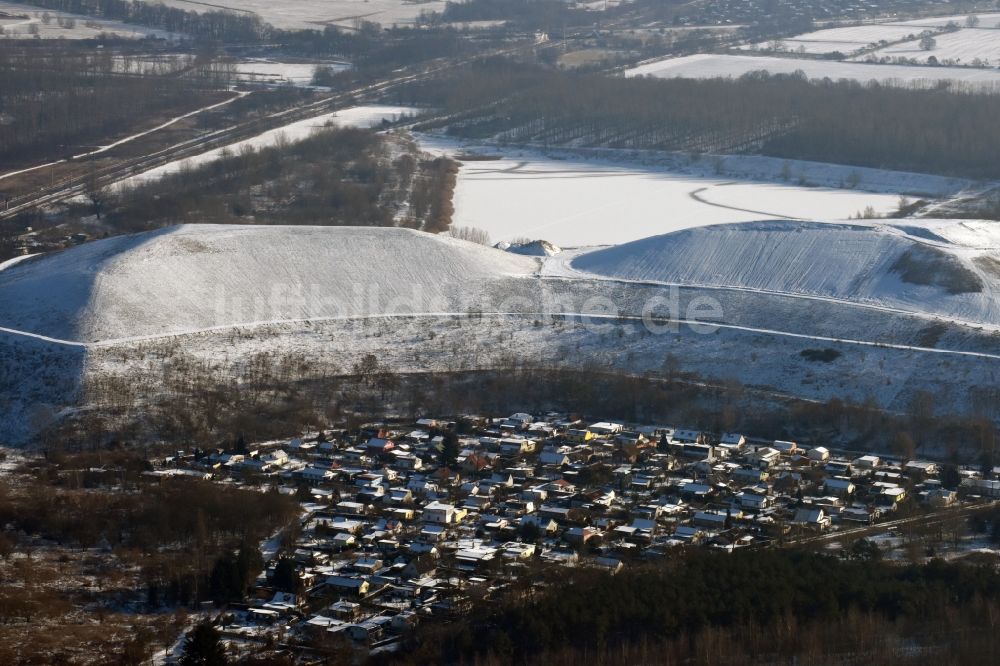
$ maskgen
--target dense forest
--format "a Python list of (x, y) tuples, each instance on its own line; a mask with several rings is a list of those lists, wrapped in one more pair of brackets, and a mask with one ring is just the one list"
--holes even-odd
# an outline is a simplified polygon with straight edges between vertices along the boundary
[(126, 55), (86, 49), (70, 44), (41, 49), (8, 41), (0, 43), (0, 155), (16, 158), (18, 164), (45, 158), (61, 158), (83, 152), (94, 143), (120, 134), (144, 119), (151, 121), (192, 110), (203, 104), (224, 99), (231, 95), (221, 90), (229, 80), (226, 69), (190, 57), (159, 63), (153, 71), (145, 71)]
[[(372, 658), (374, 664), (474, 663), (479, 664), (676, 663), (789, 663), (830, 663), (831, 657), (851, 664), (863, 653), (875, 663), (924, 663), (933, 654), (936, 663), (987, 663), (997, 656), (998, 640), (982, 640), (982, 634), (995, 636), (1000, 597), (1000, 576), (993, 565), (954, 564), (935, 559), (925, 565), (900, 565), (880, 562), (878, 547), (862, 540), (844, 551), (841, 557), (797, 551), (772, 550), (714, 554), (701, 550), (649, 565), (632, 567), (614, 576), (596, 571), (559, 569), (533, 585), (521, 579), (496, 603), (486, 603), (449, 625), (428, 627), (404, 649)], [(955, 631), (980, 636), (955, 646)]]
[[(144, 596), (141, 600), (152, 608), (211, 599), (222, 601), (239, 598), (262, 567), (257, 549), (260, 542), (291, 522), (298, 510), (294, 499), (276, 492), (237, 489), (192, 479), (150, 480), (141, 476), (149, 467), (140, 451), (103, 452), (69, 456), (54, 454), (31, 470), (32, 482), (29, 487), (8, 478), (0, 482), (0, 521), (5, 525), (4, 552), (18, 551), (39, 537), (62, 546), (84, 549), (102, 547), (139, 570)], [(0, 623), (10, 621), (30, 611), (30, 600), (11, 598), (19, 593), (0, 593)], [(242, 566), (242, 588), (230, 575)], [(235, 557), (242, 550), (242, 563)]]
[(91, 192), (90, 203), (79, 208), (83, 215), (98, 214), (110, 234), (148, 230), (181, 223), (236, 223), (389, 226), (402, 226), (433, 232), (446, 231), (450, 223), (457, 164), (445, 158), (434, 158), (419, 152), (413, 143), (399, 137), (382, 135), (367, 130), (329, 127), (295, 143), (284, 142), (258, 150), (245, 149), (211, 162), (132, 187)]
[(496, 60), (471, 66), (452, 76), (411, 86), (406, 94), (412, 99), (444, 109), (451, 116), (436, 127), (466, 137), (551, 146), (578, 145), (716, 153), (760, 153), (771, 156), (983, 178), (1000, 178), (1000, 128), (994, 120), (1000, 116), (1000, 94), (974, 94), (949, 88), (913, 89), (839, 81), (808, 82), (803, 76), (752, 74), (737, 80), (629, 79), (553, 71)]

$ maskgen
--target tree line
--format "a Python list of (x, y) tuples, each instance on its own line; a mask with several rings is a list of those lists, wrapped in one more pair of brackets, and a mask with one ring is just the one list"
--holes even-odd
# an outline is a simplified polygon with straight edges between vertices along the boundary
[(144, 2), (140, 0), (27, 0), (26, 4), (46, 9), (87, 16), (95, 16), (158, 29), (170, 32), (187, 34), (199, 39), (220, 42), (257, 42), (268, 38), (274, 30), (252, 12), (222, 11), (216, 10), (201, 12), (188, 11), (162, 3)]
[(135, 599), (151, 608), (189, 604), (199, 600), (230, 601), (241, 599), (263, 565), (257, 545), (298, 516), (295, 499), (279, 493), (234, 488), (199, 480), (182, 479), (147, 482), (139, 476), (147, 464), (139, 452), (117, 456), (103, 455), (107, 473), (79, 468), (96, 459), (93, 454), (55, 456), (37, 468), (32, 482), (24, 487), (9, 479), (0, 484), (0, 518), (14, 540), (7, 547), (16, 552), (33, 539), (44, 539), (65, 547), (93, 548), (101, 545), (141, 571), (143, 597)]
[(418, 151), (412, 142), (362, 129), (329, 126), (298, 142), (279, 140), (277, 145), (225, 154), (221, 159), (118, 191), (92, 192), (92, 204), (81, 208), (83, 214), (103, 211), (105, 222), (118, 232), (148, 230), (179, 223), (248, 223), (374, 226), (400, 226), (432, 232), (447, 231), (453, 211), (451, 201), (458, 165), (448, 158), (435, 158)]
[[(993, 566), (932, 561), (924, 565), (895, 565), (878, 560), (878, 548), (847, 548), (841, 557), (799, 551), (767, 550), (714, 554), (701, 549), (650, 565), (637, 565), (614, 576), (588, 569), (560, 570), (531, 583), (516, 584), (501, 599), (479, 604), (471, 613), (447, 626), (430, 626), (419, 632), (403, 649), (371, 659), (372, 664), (649, 663), (651, 654), (661, 663), (768, 663), (809, 653), (818, 660), (804, 663), (829, 663), (830, 651), (846, 655), (881, 644), (886, 663), (903, 663), (913, 651), (942, 649), (947, 655), (961, 651), (953, 632), (959, 628), (992, 634), (991, 621), (982, 614), (1000, 609), (1000, 575)], [(996, 639), (964, 647), (981, 658), (997, 649)], [(849, 626), (859, 630), (865, 624), (878, 630), (845, 631)]]
[(60, 158), (82, 152), (89, 146), (136, 124), (137, 120), (190, 109), (218, 91), (228, 80), (225, 72), (207, 64), (184, 58), (159, 63), (153, 72), (137, 71), (127, 56), (70, 46), (58, 45), (41, 49), (9, 42), (0, 43), (0, 150), (11, 164), (21, 164), (36, 158)]
[(556, 71), (498, 60), (471, 65), (461, 72), (429, 82), (413, 84), (407, 91), (409, 98), (440, 108), (449, 115), (447, 132), (466, 137), (553, 146), (570, 144), (619, 148), (721, 153), (758, 153), (770, 156), (989, 179), (1000, 177), (1000, 128), (994, 120), (1000, 116), (1000, 95), (975, 92), (944, 84), (934, 89), (827, 80), (811, 82), (802, 75), (769, 75), (765, 72), (752, 73), (736, 80), (720, 79), (709, 80), (624, 78)]

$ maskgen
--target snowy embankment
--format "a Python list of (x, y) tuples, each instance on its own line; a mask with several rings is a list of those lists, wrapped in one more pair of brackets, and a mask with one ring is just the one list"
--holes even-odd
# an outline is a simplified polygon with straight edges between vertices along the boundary
[(222, 147), (210, 150), (195, 156), (168, 163), (114, 183), (110, 187), (119, 188), (137, 185), (217, 160), (228, 154), (238, 154), (241, 150), (266, 148), (282, 144), (300, 141), (307, 138), (313, 133), (327, 126), (370, 128), (377, 127), (385, 121), (392, 121), (418, 113), (420, 110), (412, 107), (372, 105), (354, 107), (294, 122), (287, 125), (266, 131), (256, 136)]
[(1000, 91), (1000, 70), (957, 67), (936, 67), (901, 65), (890, 65), (777, 57), (709, 54), (697, 54), (647, 63), (625, 71), (625, 76), (651, 76), (657, 78), (690, 78), (694, 79), (737, 78), (751, 72), (766, 71), (772, 74), (792, 74), (801, 70), (808, 79), (854, 80), (864, 83), (874, 80), (887, 85), (932, 87), (942, 81), (952, 81), (970, 88), (991, 92)]
[(578, 150), (544, 150), (468, 143), (430, 135), (416, 135), (422, 151), (450, 156), (462, 162), (455, 189), (453, 225), (479, 228), (489, 233), (492, 241), (509, 241), (517, 238), (544, 239), (562, 247), (614, 244), (704, 225), (765, 219), (841, 219), (857, 215), (869, 206), (880, 216), (897, 210), (900, 196), (925, 197), (951, 196), (970, 186), (969, 181), (936, 176), (753, 156), (708, 156), (693, 161), (690, 156), (652, 151)]
[(796, 295), (942, 317), (972, 326), (1000, 330), (1000, 224), (901, 220), (883, 223), (759, 222), (692, 229), (580, 254), (571, 260), (572, 277), (579, 278), (591, 274), (628, 281), (730, 288), (765, 294)]

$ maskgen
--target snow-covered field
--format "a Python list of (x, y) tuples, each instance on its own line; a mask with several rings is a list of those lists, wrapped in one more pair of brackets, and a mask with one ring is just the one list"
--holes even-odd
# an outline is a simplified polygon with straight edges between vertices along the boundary
[(443, 11), (445, 4), (444, 0), (431, 0), (424, 2), (404, 0), (284, 0), (280, 2), (270, 2), (266, 0), (214, 0), (211, 4), (192, 0), (163, 0), (164, 4), (190, 11), (216, 11), (222, 8), (235, 11), (256, 13), (265, 22), (282, 29), (306, 29), (321, 30), (327, 25), (335, 25), (353, 29), (361, 20), (379, 23), (385, 27), (413, 25), (421, 12)]
[[(777, 42), (788, 52), (802, 52), (812, 54), (822, 54), (838, 52), (848, 55), (884, 40), (890, 42), (903, 40), (926, 29), (917, 27), (894, 24), (869, 24), (864, 25), (823, 29), (779, 40)], [(742, 48), (748, 50), (765, 50), (774, 46), (774, 41), (756, 43)]]
[(778, 57), (699, 54), (646, 63), (626, 71), (625, 76), (652, 76), (658, 78), (737, 78), (749, 72), (767, 71), (773, 74), (791, 74), (800, 70), (810, 79), (847, 79), (865, 82), (873, 80), (888, 84), (903, 85), (928, 85), (947, 80), (986, 90), (996, 89), (1000, 81), (1000, 70), (993, 70), (956, 67), (926, 67), (801, 59)]
[[(959, 15), (952, 15), (914, 19), (888, 23), (887, 25), (892, 25), (911, 26), (919, 28), (940, 28), (952, 23), (964, 26), (969, 14), (963, 14)], [(979, 18), (979, 28), (996, 27), (1000, 26), (1000, 13), (980, 13), (975, 15)]]
[(918, 40), (909, 41), (891, 45), (864, 56), (859, 56), (860, 61), (867, 58), (906, 58), (924, 62), (930, 57), (934, 57), (940, 62), (949, 62), (953, 61), (957, 64), (969, 65), (978, 58), (984, 64), (995, 65), (1000, 64), (1000, 28), (966, 28), (953, 32), (939, 34), (934, 37), (936, 44), (934, 48), (929, 50), (922, 49)]
[[(856, 215), (870, 205), (880, 215), (896, 210), (900, 194), (916, 191), (942, 194), (958, 192), (965, 184), (961, 181), (890, 172), (754, 157), (710, 157), (693, 164), (677, 156), (672, 164), (639, 163), (642, 153), (625, 153), (633, 160), (615, 162), (608, 158), (615, 151), (598, 151), (595, 157), (564, 151), (540, 151), (468, 145), (422, 134), (419, 139), (422, 150), (461, 157), (463, 153), (476, 153), (499, 159), (465, 161), (460, 169), (455, 193), (453, 225), (485, 229), (494, 242), (519, 238), (544, 239), (562, 247), (615, 244), (697, 226), (771, 218), (838, 219)], [(853, 176), (859, 180), (859, 189), (840, 189)], [(782, 169), (788, 172), (791, 183), (780, 182)], [(799, 180), (822, 187), (797, 186)]]
[(367, 128), (379, 126), (384, 120), (394, 121), (402, 117), (420, 113), (419, 109), (411, 107), (372, 105), (350, 108), (299, 121), (264, 132), (256, 136), (188, 158), (168, 163), (120, 181), (110, 187), (118, 188), (136, 185), (217, 160), (225, 154), (234, 154), (245, 149), (259, 149), (276, 145), (283, 142), (293, 142), (303, 140), (317, 130), (330, 125)]
[[(793, 53), (799, 52), (817, 55), (837, 52), (850, 56), (861, 50), (877, 46), (881, 42), (894, 43), (916, 40), (920, 33), (928, 30), (939, 31), (951, 22), (965, 27), (968, 15), (953, 15), (940, 17), (863, 24), (822, 29), (777, 40), (782, 50)], [(1000, 27), (1000, 13), (978, 14), (979, 29)], [(774, 40), (743, 46), (742, 50), (769, 50), (775, 46)], [(993, 41), (988, 38), (967, 34), (955, 42)], [(889, 55), (886, 50), (878, 53)], [(977, 54), (967, 58), (981, 57)], [(938, 35), (941, 40), (945, 35)]]
[[(277, 62), (266, 60), (254, 60), (236, 63), (235, 68), (238, 80), (246, 82), (305, 86), (311, 83), (317, 63), (297, 63)], [(348, 63), (323, 63), (336, 71), (342, 71), (349, 68)]]
[(126, 38), (142, 38), (148, 36), (169, 39), (176, 38), (176, 36), (160, 30), (127, 24), (117, 21), (50, 10), (44, 10), (34, 6), (4, 1), (0, 1), (0, 26), (4, 30), (0, 38), (13, 39), (34, 39), (36, 34), (43, 39), (92, 39), (104, 33), (117, 35)]

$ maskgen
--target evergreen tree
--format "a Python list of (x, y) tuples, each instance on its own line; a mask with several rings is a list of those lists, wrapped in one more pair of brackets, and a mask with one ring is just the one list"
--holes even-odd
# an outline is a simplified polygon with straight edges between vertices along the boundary
[(449, 431), (444, 433), (440, 455), (440, 462), (442, 466), (451, 468), (455, 467), (460, 449), (459, 445), (458, 436), (453, 432)]
[(272, 579), (272, 583), (275, 588), (281, 591), (296, 594), (300, 593), (302, 585), (296, 564), (293, 560), (285, 557), (280, 558), (275, 567)]
[(184, 654), (180, 661), (181, 666), (224, 666), (229, 663), (218, 632), (209, 622), (201, 622), (188, 633), (184, 645)]

